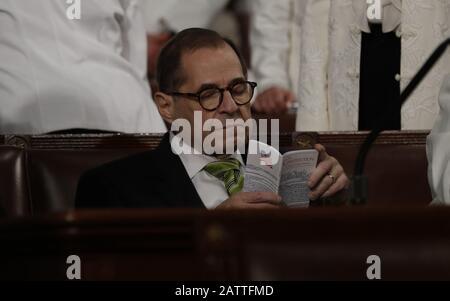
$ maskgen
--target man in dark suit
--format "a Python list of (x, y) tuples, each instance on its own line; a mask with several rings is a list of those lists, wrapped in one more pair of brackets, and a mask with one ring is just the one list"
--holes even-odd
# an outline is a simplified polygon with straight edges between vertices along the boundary
[[(172, 126), (172, 131), (165, 135), (160, 145), (156, 150), (137, 155), (111, 163), (88, 172), (80, 179), (76, 199), (76, 208), (177, 208), (246, 208), (250, 209), (275, 208), (282, 206), (282, 200), (278, 195), (269, 192), (251, 193), (242, 192), (244, 169), (244, 161), (241, 155), (235, 153), (224, 156), (209, 156), (200, 150), (198, 154), (176, 151), (174, 146), (180, 145), (179, 137), (173, 134), (177, 131)], [(201, 29), (189, 29), (179, 33), (161, 51), (157, 71), (157, 78), (159, 90), (154, 97), (161, 115), (169, 125), (179, 120), (186, 120), (191, 127), (190, 136), (194, 138), (196, 112), (201, 112), (202, 123), (214, 119), (225, 125), (226, 120), (251, 120), (251, 102), (256, 84), (247, 80), (247, 69), (241, 55), (234, 45), (213, 31)], [(317, 145), (316, 148), (319, 152), (319, 164), (311, 176), (309, 183), (311, 190), (310, 198), (314, 200), (324, 197), (330, 197), (346, 189), (348, 185), (348, 179), (338, 161), (327, 154), (323, 146)], [(235, 133), (230, 137), (224, 136), (224, 146), (229, 138), (235, 142), (237, 138)], [(202, 142), (211, 132), (202, 131), (200, 137)], [(197, 148), (192, 144), (182, 146), (194, 152)]]

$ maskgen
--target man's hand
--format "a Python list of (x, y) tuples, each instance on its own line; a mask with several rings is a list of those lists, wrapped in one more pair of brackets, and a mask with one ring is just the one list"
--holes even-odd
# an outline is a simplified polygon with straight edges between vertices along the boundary
[(269, 192), (242, 192), (234, 195), (217, 207), (216, 209), (277, 209), (282, 207), (282, 202), (281, 197), (276, 194)]
[(279, 114), (283, 113), (290, 108), (290, 107), (295, 100), (295, 95), (291, 91), (278, 87), (273, 87), (266, 90), (262, 93), (258, 95), (253, 105), (254, 110), (259, 113), (270, 114)]
[(311, 190), (309, 197), (312, 201), (318, 200), (320, 198), (325, 198), (333, 196), (340, 192), (348, 189), (350, 183), (348, 178), (345, 173), (343, 168), (338, 161), (327, 153), (324, 146), (318, 144), (314, 147), (319, 153), (319, 163), (309, 180), (308, 185)]

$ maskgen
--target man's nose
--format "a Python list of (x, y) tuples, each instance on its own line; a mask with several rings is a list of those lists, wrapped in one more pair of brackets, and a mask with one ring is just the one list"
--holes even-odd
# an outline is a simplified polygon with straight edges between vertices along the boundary
[(238, 107), (236, 103), (232, 97), (230, 91), (224, 91), (223, 97), (223, 101), (219, 108), (219, 113), (226, 113), (231, 114), (235, 113), (238, 109)]

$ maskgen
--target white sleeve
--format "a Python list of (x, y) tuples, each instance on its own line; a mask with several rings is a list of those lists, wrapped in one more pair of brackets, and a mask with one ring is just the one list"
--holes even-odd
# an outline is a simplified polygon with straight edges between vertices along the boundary
[(229, 0), (145, 0), (144, 11), (146, 26), (148, 32), (157, 32), (163, 30), (171, 30), (176, 32), (193, 27), (208, 28), (213, 19), (227, 4)]
[(301, 48), (300, 53), (301, 55), (298, 80), (295, 84), (298, 88), (298, 104), (296, 131), (330, 131), (330, 126), (328, 108), (328, 70), (329, 48), (329, 21), (331, 0), (314, 0), (305, 8), (302, 25)]
[(172, 7), (175, 0), (142, 0), (142, 9), (144, 20), (144, 22), (147, 33), (156, 34), (161, 32), (165, 30), (163, 23), (164, 17), (167, 13), (168, 10)]
[(123, 48), (122, 52), (122, 56), (131, 63), (134, 68), (139, 74), (140, 78), (146, 81), (147, 79), (147, 45), (146, 32), (142, 13), (141, 0), (125, 0), (123, 2), (125, 13), (125, 17), (121, 25), (122, 29)]
[(427, 140), (427, 155), (429, 164), (428, 171), (428, 176), (433, 198), (433, 204), (441, 204), (450, 205), (450, 75), (448, 75), (444, 81), (444, 85), (441, 91), (439, 102), (440, 104), (440, 113), (433, 129)]
[(288, 64), (290, 47), (290, 33), (291, 15), (290, 11), (292, 0), (253, 0), (251, 4), (253, 14), (252, 18), (250, 35), (252, 54), (252, 69), (258, 82), (260, 91), (262, 92), (270, 87), (277, 86), (289, 89), (291, 85), (289, 74)]

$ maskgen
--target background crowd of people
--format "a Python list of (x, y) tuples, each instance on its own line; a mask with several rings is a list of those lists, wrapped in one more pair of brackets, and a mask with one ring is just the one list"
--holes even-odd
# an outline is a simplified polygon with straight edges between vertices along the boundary
[(381, 0), (381, 19), (368, 19), (367, 14), (370, 4), (362, 0), (233, 0), (188, 0), (144, 0), (82, 1), (80, 20), (68, 20), (66, 16), (67, 4), (57, 0), (29, 1), (21, 0), (0, 2), (0, 132), (33, 134), (82, 129), (132, 133), (137, 132), (165, 132), (166, 128), (155, 107), (151, 96), (159, 89), (155, 83), (155, 72), (159, 51), (175, 33), (187, 28), (195, 27), (212, 29), (235, 42), (241, 50), (249, 68), (249, 78), (258, 83), (257, 93), (253, 100), (253, 111), (272, 116), (294, 111), (297, 115), (296, 131), (344, 131), (369, 130), (376, 126), (384, 113), (390, 110), (394, 112), (386, 125), (386, 129), (430, 130), (439, 112), (438, 99), (444, 76), (450, 72), (450, 53), (445, 55), (403, 107), (398, 106), (400, 93), (430, 54), (450, 33), (450, 1)]

